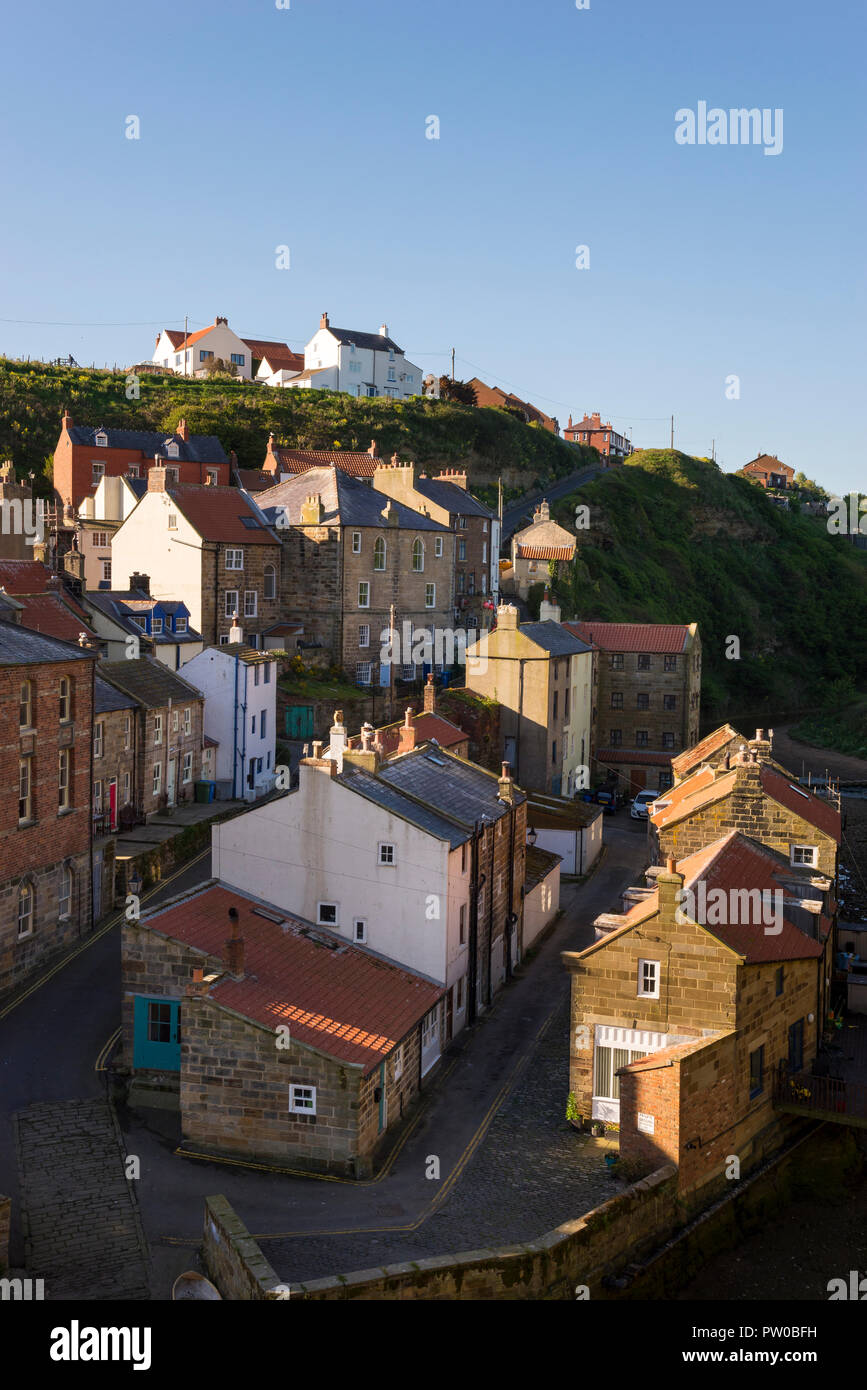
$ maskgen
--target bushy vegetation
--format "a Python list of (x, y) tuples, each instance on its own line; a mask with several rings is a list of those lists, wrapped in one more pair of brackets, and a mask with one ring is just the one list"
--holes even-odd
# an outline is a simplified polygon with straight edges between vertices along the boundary
[[(780, 714), (821, 707), (833, 682), (843, 679), (861, 690), (867, 683), (867, 555), (848, 544), (845, 537), (829, 535), (823, 519), (784, 512), (746, 479), (721, 472), (715, 464), (668, 451), (639, 451), (622, 467), (603, 475), (554, 507), (556, 518), (574, 531), (576, 505), (590, 505), (590, 527), (577, 533), (579, 549), (570, 572), (555, 585), (565, 615), (607, 621), (699, 622), (703, 651), (703, 707), (707, 714), (767, 713)], [(732, 635), (740, 640), (740, 660), (726, 658)]]
[(400, 402), (386, 398), (358, 399), (333, 392), (281, 389), (218, 377), (200, 380), (140, 373), (138, 401), (126, 399), (126, 373), (29, 364), (0, 359), (0, 458), (11, 457), (20, 474), (31, 472), (47, 480), (64, 408), (68, 406), (76, 423), (135, 429), (173, 430), (182, 416), (192, 433), (218, 436), (227, 452), (234, 450), (242, 467), (261, 468), (270, 431), (287, 446), (365, 451), (374, 437), (384, 458), (395, 452), (435, 468), (468, 464), (471, 475), (489, 483), (508, 469), (518, 470), (530, 488), (534, 480), (563, 477), (597, 459), (596, 450), (567, 444), (543, 429), (523, 423), (508, 411), (420, 397)]

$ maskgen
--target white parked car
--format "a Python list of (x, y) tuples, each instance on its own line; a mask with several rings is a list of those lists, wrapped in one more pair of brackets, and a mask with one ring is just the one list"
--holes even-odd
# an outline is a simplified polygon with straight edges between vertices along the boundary
[(632, 802), (630, 812), (631, 818), (640, 819), (647, 819), (649, 805), (660, 797), (660, 792), (655, 789), (643, 788), (636, 796)]

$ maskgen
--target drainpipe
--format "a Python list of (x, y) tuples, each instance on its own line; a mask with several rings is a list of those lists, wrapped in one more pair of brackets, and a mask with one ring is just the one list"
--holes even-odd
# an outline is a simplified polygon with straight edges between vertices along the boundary
[(243, 796), (244, 775), (246, 766), (246, 748), (247, 728), (246, 724), (247, 704), (247, 682), (249, 678), (249, 671), (245, 664), (244, 669), (244, 699), (241, 705), (242, 729), (241, 769), (242, 789)]
[(238, 754), (237, 739), (238, 697), (238, 676), (239, 658), (236, 653), (235, 658), (234, 689), (234, 717), (233, 740), (233, 799), (237, 799), (237, 758)]
[(490, 828), (491, 832), (491, 845), (489, 865), (489, 876), (490, 884), (488, 896), (488, 951), (486, 1001), (489, 1008), (492, 1003), (492, 953), (494, 898), (494, 869), (496, 832), (495, 825), (492, 821)]
[(478, 974), (477, 965), (478, 929), (479, 855), (479, 828), (480, 822), (476, 821), (474, 825), (471, 848), (470, 899), (469, 954), (467, 1016), (468, 1025), (474, 1023), (477, 1013), (477, 986)]
[(506, 980), (511, 980), (512, 976), (512, 917), (514, 913), (514, 860), (515, 838), (515, 820), (518, 808), (513, 804), (510, 814), (510, 834), (509, 857), (508, 886), (508, 903), (505, 926)]
[[(94, 761), (93, 738), (90, 738), (90, 771), (89, 798), (86, 810), (89, 826), (89, 851), (91, 884), (90, 907), (91, 933), (96, 925), (94, 913), (94, 858), (93, 803), (93, 783)], [(95, 706), (95, 676), (97, 661), (91, 662), (91, 730), (93, 726)], [(70, 804), (74, 795), (74, 740), (69, 759)], [(73, 699), (75, 691), (75, 677), (70, 676), (70, 703)], [(75, 714), (74, 704), (70, 712)], [(70, 910), (75, 905), (70, 901)]]

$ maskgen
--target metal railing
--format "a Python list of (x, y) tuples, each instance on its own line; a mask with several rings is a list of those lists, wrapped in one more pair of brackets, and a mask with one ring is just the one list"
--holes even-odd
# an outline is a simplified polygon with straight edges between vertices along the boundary
[(775, 1080), (773, 1099), (775, 1105), (830, 1117), (839, 1117), (844, 1124), (846, 1119), (867, 1121), (867, 1083), (826, 1076), (817, 1076), (805, 1071), (794, 1073), (781, 1070)]

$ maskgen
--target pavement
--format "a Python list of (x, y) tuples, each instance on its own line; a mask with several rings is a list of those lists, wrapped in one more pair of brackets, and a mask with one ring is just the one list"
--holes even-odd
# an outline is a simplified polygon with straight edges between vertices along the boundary
[(553, 483), (547, 488), (527, 494), (504, 508), (501, 536), (501, 540), (504, 544), (525, 520), (529, 524), (535, 502), (545, 499), (550, 503), (568, 495), (584, 482), (591, 481), (607, 470), (602, 464), (587, 467)]
[[(175, 1156), (180, 1130), (176, 1112), (118, 1107), (124, 1150), (141, 1164), (134, 1190), (151, 1257), (149, 1273), (153, 1299), (168, 1299), (175, 1275), (196, 1265), (206, 1195), (224, 1194), (284, 1279), (293, 1282), (382, 1263), (530, 1239), (596, 1205), (618, 1190), (603, 1164), (609, 1142), (577, 1134), (564, 1120), (568, 1084), (568, 978), (559, 952), (591, 944), (594, 916), (616, 907), (619, 890), (636, 880), (647, 859), (645, 825), (622, 815), (605, 820), (605, 856), (586, 884), (563, 884), (561, 902), (565, 913), (531, 959), (499, 994), (494, 1007), (448, 1051), (418, 1107), (411, 1111), (384, 1172), (369, 1182), (281, 1174)], [(0, 1114), (7, 1118), (37, 1103), (105, 1101), (105, 1064), (120, 1021), (119, 932), (110, 924), (10, 1009), (0, 1010)], [(0, 1190), (13, 1196), (12, 1265), (22, 1264), (21, 1188), (10, 1126), (0, 1124)], [(209, 853), (169, 878), (145, 900), (151, 906), (210, 876)], [(122, 1169), (120, 1152), (105, 1127), (93, 1161)], [(24, 1196), (37, 1213), (42, 1198), (30, 1183), (25, 1159)], [(50, 1260), (50, 1250), (41, 1246), (39, 1259)]]

